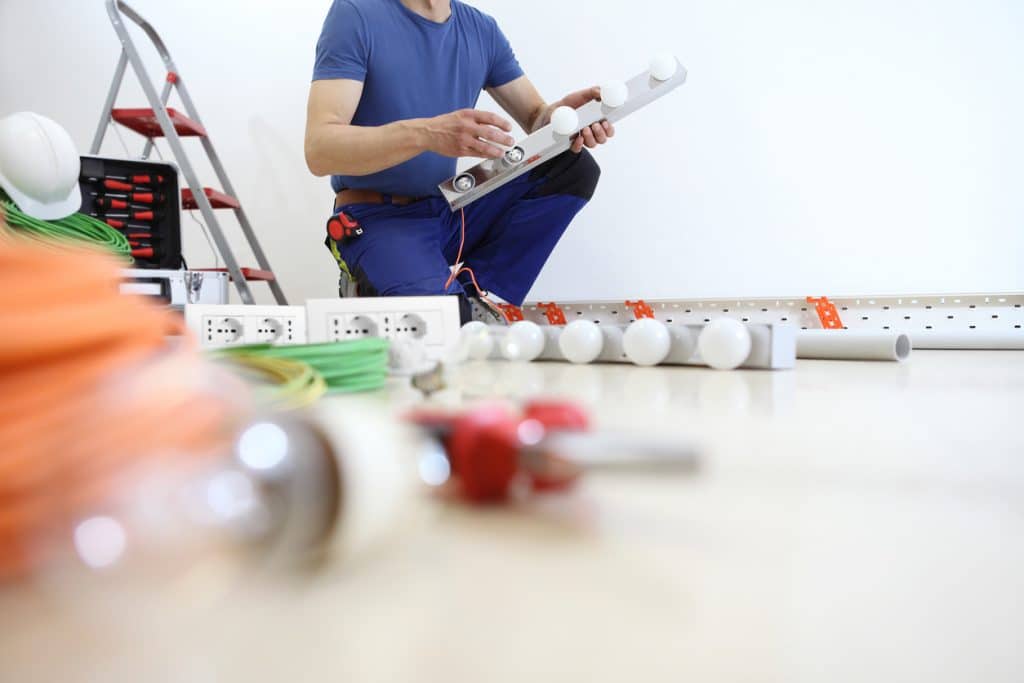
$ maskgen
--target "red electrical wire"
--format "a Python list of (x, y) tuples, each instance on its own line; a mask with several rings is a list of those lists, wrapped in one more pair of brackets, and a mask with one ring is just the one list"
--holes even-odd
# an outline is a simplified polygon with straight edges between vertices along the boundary
[(466, 238), (466, 227), (465, 210), (460, 208), (461, 224), (460, 244), (453, 270), (445, 285), (444, 290), (446, 293), (457, 277), (463, 273), (469, 273), (473, 285), (477, 292), (481, 300), (490, 305), (493, 310), (501, 312), (501, 316), (505, 317), (504, 311), (493, 301), (489, 298), (488, 293), (481, 288), (473, 270), (467, 266), (461, 266)]
[(444, 290), (446, 293), (458, 276), (464, 270), (458, 267), (461, 263), (466, 239), (466, 231), (465, 210), (460, 208), (461, 224), (461, 229), (460, 244), (457, 257), (454, 265), (456, 269), (453, 269), (445, 285)]

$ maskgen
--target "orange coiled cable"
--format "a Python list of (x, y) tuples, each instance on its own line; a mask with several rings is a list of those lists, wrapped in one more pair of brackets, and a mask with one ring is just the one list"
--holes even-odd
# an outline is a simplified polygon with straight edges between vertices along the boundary
[[(184, 469), (222, 453), (241, 409), (201, 360), (179, 317), (141, 298), (120, 294), (117, 261), (94, 250), (59, 250), (10, 239), (0, 215), (0, 580), (21, 577), (45, 567), (67, 550), (75, 520), (102, 508), (130, 483), (132, 473), (144, 468)], [(181, 335), (181, 340), (168, 342), (168, 334)]]

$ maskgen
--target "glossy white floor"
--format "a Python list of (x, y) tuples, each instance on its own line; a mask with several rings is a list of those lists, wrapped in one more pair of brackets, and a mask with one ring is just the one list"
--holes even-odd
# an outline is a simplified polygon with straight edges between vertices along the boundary
[(800, 362), (795, 371), (776, 373), (596, 366), (476, 364), (463, 369), (459, 383), (467, 396), (554, 393), (588, 403), (602, 426), (666, 434), (700, 444), (704, 468), (691, 478), (594, 477), (570, 498), (514, 509), (473, 509), (437, 504), (430, 519), (377, 556), (274, 589), (240, 580), (208, 604), (193, 590), (184, 609), (169, 586), (165, 603), (177, 606), (159, 618), (143, 617), (133, 604), (97, 605), (72, 619), (55, 617), (57, 597), (40, 602), (10, 595), (0, 603), (0, 680), (144, 680), (206, 680), (465, 681), (772, 681), (820, 683), (879, 681), (1020, 681), (1024, 658), (1024, 352), (916, 352), (907, 364)]

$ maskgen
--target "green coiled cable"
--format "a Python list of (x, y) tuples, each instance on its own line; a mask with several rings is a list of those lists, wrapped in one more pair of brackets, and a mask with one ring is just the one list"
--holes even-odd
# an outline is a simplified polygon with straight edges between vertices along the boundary
[(0, 206), (5, 214), (7, 224), (16, 232), (32, 239), (49, 243), (69, 242), (97, 246), (127, 260), (132, 260), (131, 247), (125, 235), (93, 217), (78, 213), (67, 218), (55, 221), (43, 221), (23, 213), (5, 192), (0, 191)]
[(320, 344), (281, 346), (260, 345), (230, 348), (219, 351), (215, 355), (221, 357), (259, 357), (292, 361), (307, 365), (324, 379), (328, 393), (352, 393), (373, 391), (382, 388), (386, 383), (389, 376), (389, 342), (383, 339), (370, 338), (366, 339)]

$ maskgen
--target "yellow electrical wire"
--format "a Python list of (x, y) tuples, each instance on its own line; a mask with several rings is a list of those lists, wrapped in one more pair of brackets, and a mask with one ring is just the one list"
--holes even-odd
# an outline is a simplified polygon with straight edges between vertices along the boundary
[(278, 346), (262, 345), (228, 348), (217, 353), (214, 357), (256, 356), (300, 363), (310, 367), (324, 379), (328, 393), (358, 393), (378, 390), (384, 386), (388, 378), (389, 342), (383, 339), (370, 338), (365, 339), (319, 344)]
[(267, 401), (275, 407), (284, 408), (300, 408), (313, 404), (327, 392), (327, 383), (322, 375), (305, 362), (253, 354), (239, 353), (228, 356), (222, 356), (219, 360), (258, 373), (261, 379), (270, 383), (266, 396)]

